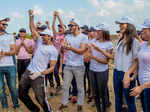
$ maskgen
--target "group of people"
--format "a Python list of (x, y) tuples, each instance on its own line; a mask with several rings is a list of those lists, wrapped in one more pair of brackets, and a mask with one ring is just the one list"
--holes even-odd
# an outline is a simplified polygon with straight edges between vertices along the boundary
[[(107, 109), (110, 105), (108, 82), (109, 74), (109, 60), (114, 60), (114, 73), (113, 78), (115, 101), (115, 108), (116, 112), (123, 112), (123, 105), (126, 105), (127, 112), (137, 112), (135, 98), (135, 96), (140, 95), (143, 112), (150, 112), (149, 105), (150, 107), (150, 19), (145, 19), (141, 32), (138, 32), (129, 17), (123, 17), (116, 21), (120, 28), (117, 32), (118, 36), (115, 47), (110, 37), (109, 26), (102, 23), (94, 27), (89, 28), (85, 25), (80, 27), (74, 19), (71, 20), (68, 25), (68, 30), (60, 17), (59, 12), (55, 11), (54, 14), (52, 26), (52, 30), (53, 34), (50, 33), (51, 29), (47, 20), (45, 25), (41, 25), (39, 21), (34, 25), (34, 14), (33, 10), (29, 10), (29, 25), (32, 39), (26, 38), (26, 29), (20, 28), (18, 36), (13, 36), (6, 31), (10, 19), (8, 18), (0, 20), (0, 101), (4, 110), (8, 108), (7, 96), (5, 90), (5, 83), (4, 76), (11, 94), (12, 102), (13, 100), (14, 109), (19, 109), (19, 104), (18, 100), (19, 98), (31, 112), (39, 112), (40, 108), (33, 102), (29, 95), (30, 88), (32, 88), (36, 99), (42, 108), (44, 112), (53, 112), (52, 108), (48, 101), (45, 93), (47, 80), (49, 80), (50, 86), (54, 87), (53, 75), (55, 76), (56, 84), (56, 92), (59, 92), (62, 88), (62, 101), (59, 110), (62, 111), (68, 107), (68, 103), (71, 98), (71, 93), (73, 93), (73, 102), (77, 102), (77, 112), (82, 112), (83, 110), (84, 98), (88, 90), (88, 103), (94, 98), (97, 112), (107, 112)], [(16, 79), (18, 75), (18, 90), (16, 86)], [(57, 18), (60, 24), (57, 25), (58, 29), (56, 29), (56, 22)], [(63, 86), (61, 87), (60, 75), (63, 80)], [(136, 79), (138, 83), (136, 87)], [(72, 90), (70, 89), (72, 84)]]

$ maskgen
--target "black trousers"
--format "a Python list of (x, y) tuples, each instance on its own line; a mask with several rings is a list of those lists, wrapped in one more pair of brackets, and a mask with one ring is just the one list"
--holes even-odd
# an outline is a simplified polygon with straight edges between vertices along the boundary
[[(94, 89), (95, 101), (96, 106), (97, 110), (97, 112), (106, 112), (106, 108), (107, 96), (106, 98), (107, 94), (106, 96), (107, 92), (106, 93), (107, 89), (108, 77), (108, 70), (107, 70), (103, 72), (99, 72), (91, 71), (90, 69), (91, 80), (92, 88)], [(101, 105), (102, 102), (102, 108), (101, 108), (100, 104)]]
[(28, 66), (30, 62), (30, 59), (18, 59), (17, 61), (17, 65), (18, 79), (20, 82), (21, 78), (21, 77), (25, 71)]
[(29, 77), (30, 73), (30, 71), (26, 70), (22, 77), (20, 82), (19, 85), (19, 97), (20, 99), (31, 112), (39, 112), (40, 110), (38, 106), (34, 104), (29, 95), (28, 95), (30, 87), (31, 88), (32, 88), (34, 92), (36, 99), (43, 109), (44, 112), (51, 112), (51, 108), (46, 98), (45, 91), (45, 81), (44, 77), (38, 77), (37, 79), (33, 80), (32, 81)]

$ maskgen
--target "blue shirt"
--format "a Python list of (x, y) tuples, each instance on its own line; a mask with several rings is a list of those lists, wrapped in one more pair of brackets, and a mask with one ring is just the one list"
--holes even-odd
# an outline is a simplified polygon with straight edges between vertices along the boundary
[[(81, 55), (82, 54), (78, 54), (74, 52), (73, 52), (70, 50), (68, 51), (67, 52), (66, 65), (75, 66), (84, 66), (84, 59), (83, 54)], [(87, 44), (88, 42), (88, 37), (87, 36), (83, 34), (80, 34), (76, 36), (72, 35), (67, 35), (65, 38), (66, 42), (72, 46), (74, 48), (80, 48), (80, 47), (82, 43)]]

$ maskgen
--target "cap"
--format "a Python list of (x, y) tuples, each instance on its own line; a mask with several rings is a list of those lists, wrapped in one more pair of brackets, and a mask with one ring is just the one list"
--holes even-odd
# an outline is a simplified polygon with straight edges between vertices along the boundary
[(5, 18), (1, 20), (0, 21), (0, 22), (4, 21), (9, 22), (10, 20), (10, 18), (6, 17), (8, 18)]
[(100, 25), (96, 26), (96, 30), (109, 31), (109, 27), (106, 25), (102, 23), (103, 24), (98, 24)]
[(39, 30), (43, 30), (47, 29), (47, 25), (42, 25), (38, 27)]
[(149, 28), (150, 28), (150, 19), (145, 19), (144, 23), (142, 25), (142, 29)]
[(133, 23), (133, 19), (127, 16), (123, 17), (122, 17), (118, 20), (114, 22), (117, 24), (124, 24), (128, 23), (132, 24)]
[(50, 31), (47, 29), (45, 30), (41, 33), (40, 32), (40, 36), (49, 35), (50, 37)]
[(93, 32), (97, 30), (93, 27), (89, 27), (91, 28), (87, 31), (89, 32)]
[(26, 29), (25, 28), (21, 28), (19, 31), (19, 32), (23, 32), (26, 33)]
[(88, 30), (88, 26), (87, 25), (85, 25), (79, 28), (83, 29)]

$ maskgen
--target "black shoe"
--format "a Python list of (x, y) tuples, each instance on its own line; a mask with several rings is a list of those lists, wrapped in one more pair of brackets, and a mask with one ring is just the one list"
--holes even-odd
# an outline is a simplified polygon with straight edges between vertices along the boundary
[(123, 107), (122, 110), (122, 112), (128, 112), (128, 108), (127, 107)]
[(61, 107), (60, 105), (59, 110), (62, 110), (69, 107), (66, 105), (61, 104)]
[(82, 106), (80, 105), (78, 105), (77, 110), (77, 112), (82, 112)]

